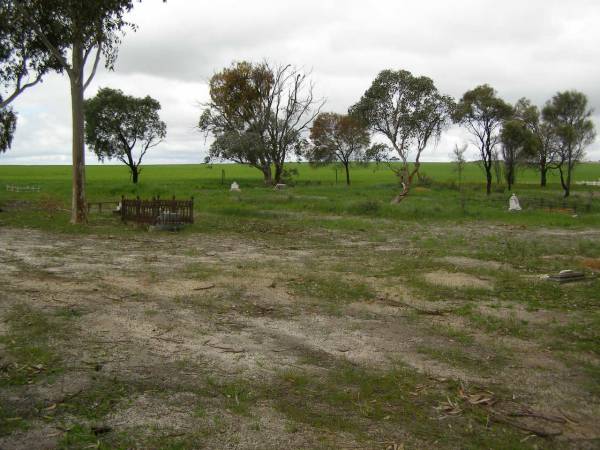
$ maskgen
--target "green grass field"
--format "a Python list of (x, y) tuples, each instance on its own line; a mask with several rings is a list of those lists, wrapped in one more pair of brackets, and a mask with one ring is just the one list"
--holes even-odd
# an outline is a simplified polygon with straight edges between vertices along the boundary
[[(244, 185), (261, 186), (260, 172), (252, 167), (236, 164), (191, 165), (152, 165), (143, 167), (140, 179), (140, 193), (150, 193), (149, 189), (158, 189), (167, 184), (185, 193), (186, 188), (182, 185), (187, 185), (188, 192), (199, 186), (208, 187), (220, 187), (223, 170), (227, 184), (236, 181)], [(71, 170), (70, 166), (0, 166), (0, 183), (38, 184), (49, 188), (53, 192), (61, 194), (69, 192)], [(88, 191), (92, 194), (111, 194), (107, 187), (122, 189), (130, 187), (128, 168), (120, 165), (92, 165), (87, 167)], [(305, 163), (290, 163), (285, 167), (298, 169), (298, 176), (293, 177), (297, 185), (317, 184), (336, 185), (336, 166), (328, 166), (315, 168)], [(379, 166), (371, 165), (353, 167), (351, 171), (352, 184), (358, 186), (369, 186), (395, 183), (395, 175), (384, 165)], [(439, 183), (457, 182), (457, 176), (452, 163), (423, 163), (421, 173)], [(600, 177), (600, 163), (584, 163), (577, 167), (574, 176), (574, 181), (598, 181)], [(462, 179), (467, 183), (484, 185), (484, 177), (481, 168), (475, 163), (467, 163)], [(539, 181), (539, 174), (534, 169), (521, 169), (517, 176), (517, 183), (536, 186)], [(559, 187), (558, 172), (550, 172), (548, 179), (550, 187)], [(338, 184), (343, 184), (343, 170), (338, 167)]]
[[(125, 166), (88, 166), (87, 171), (87, 199), (91, 202), (120, 200), (121, 196), (149, 198), (155, 196), (185, 198), (194, 196), (196, 210), (201, 216), (196, 227), (205, 230), (218, 226), (236, 226), (237, 222), (257, 218), (310, 227), (314, 225), (314, 217), (298, 216), (300, 212), (315, 215), (336, 216), (336, 220), (328, 221), (328, 226), (348, 226), (347, 221), (366, 216), (402, 220), (429, 220), (433, 221), (478, 220), (548, 226), (572, 226), (597, 224), (600, 217), (599, 200), (591, 195), (592, 187), (575, 186), (571, 198), (563, 205), (562, 194), (556, 173), (550, 174), (549, 185), (544, 189), (539, 188), (537, 172), (530, 170), (520, 170), (514, 191), (518, 194), (525, 209), (520, 215), (509, 214), (506, 210), (509, 193), (503, 185), (495, 185), (492, 196), (485, 196), (482, 170), (474, 162), (466, 166), (462, 191), (458, 190), (452, 163), (424, 163), (421, 171), (429, 181), (413, 188), (409, 198), (399, 205), (388, 204), (399, 188), (393, 172), (384, 166), (360, 166), (353, 168), (351, 173), (353, 184), (349, 188), (344, 184), (342, 171), (338, 169), (338, 184), (334, 167), (313, 168), (306, 164), (289, 164), (298, 171), (287, 190), (276, 192), (263, 185), (259, 171), (249, 167), (231, 164), (211, 165), (168, 165), (143, 167), (139, 185), (132, 185)], [(0, 166), (0, 202), (37, 205), (41, 208), (17, 208), (13, 214), (2, 216), (5, 223), (66, 230), (71, 191), (69, 166)], [(597, 180), (600, 176), (600, 164), (588, 163), (577, 167), (575, 181)], [(40, 186), (40, 193), (9, 192), (4, 189), (5, 184)], [(242, 186), (242, 194), (231, 194), (228, 187), (233, 180)], [(566, 211), (559, 211), (563, 207), (575, 207), (578, 217), (574, 218)], [(107, 221), (98, 221), (92, 213), (90, 224), (95, 227)], [(225, 225), (219, 224), (224, 216), (229, 218)], [(49, 210), (54, 220), (47, 220)]]

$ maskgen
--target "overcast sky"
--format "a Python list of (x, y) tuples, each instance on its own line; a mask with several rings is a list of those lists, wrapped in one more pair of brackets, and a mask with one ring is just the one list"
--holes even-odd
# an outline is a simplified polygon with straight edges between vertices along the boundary
[[(368, 2), (361, 0), (306, 0), (299, 2), (280, 0), (223, 0), (216, 2), (189, 0), (146, 0), (136, 4), (129, 18), (139, 26), (138, 32), (125, 35), (114, 72), (100, 69), (85, 96), (93, 96), (99, 87), (113, 87), (135, 96), (149, 95), (159, 100), (168, 129), (167, 139), (147, 154), (145, 163), (199, 163), (206, 154), (208, 143), (195, 129), (200, 112), (199, 103), (208, 98), (207, 81), (214, 72), (239, 60), (261, 61), (267, 59), (275, 63), (290, 63), (311, 71), (319, 95), (327, 98), (326, 111), (344, 112), (359, 99), (381, 69), (403, 69), (432, 78), (440, 91), (458, 98), (467, 90), (484, 83), (492, 85), (504, 99), (512, 103), (524, 95), (540, 106), (559, 90), (578, 89), (587, 95), (594, 110), (596, 127), (600, 126), (600, 0), (474, 0), (432, 1), (381, 0)], [(24, 94), (13, 104), (20, 116), (12, 150), (0, 156), (0, 164), (70, 164), (71, 141), (70, 97), (67, 77), (53, 75)], [(468, 136), (455, 127), (447, 131), (439, 144), (422, 155), (425, 161), (447, 160), (454, 143), (468, 142)], [(597, 140), (588, 150), (588, 159), (600, 161), (600, 145)], [(87, 163), (96, 164), (96, 158), (88, 152)], [(475, 159), (475, 149), (471, 145), (470, 156)]]

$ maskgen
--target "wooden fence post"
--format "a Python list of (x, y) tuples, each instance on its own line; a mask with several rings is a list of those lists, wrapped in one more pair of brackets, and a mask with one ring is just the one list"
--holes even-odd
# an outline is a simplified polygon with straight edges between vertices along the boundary
[(194, 223), (194, 211), (193, 213), (194, 205), (194, 197), (192, 196), (191, 198), (189, 210), (190, 214), (190, 222), (193, 223)]

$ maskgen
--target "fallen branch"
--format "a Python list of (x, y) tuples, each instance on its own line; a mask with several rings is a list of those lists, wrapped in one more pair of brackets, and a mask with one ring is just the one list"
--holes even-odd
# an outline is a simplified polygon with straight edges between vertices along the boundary
[(503, 423), (514, 427), (518, 429), (532, 433), (540, 437), (552, 437), (557, 436), (562, 434), (562, 431), (559, 430), (555, 431), (548, 431), (528, 426), (509, 419), (509, 418), (494, 411), (490, 411), (492, 420), (494, 420), (499, 423)]
[(247, 351), (243, 349), (239, 350), (238, 350), (228, 347), (224, 347), (216, 345), (213, 345), (207, 342), (204, 344), (210, 347), (217, 349), (222, 350), (226, 353), (243, 353)]
[(566, 418), (555, 416), (546, 416), (542, 414), (537, 413), (533, 411), (524, 411), (518, 412), (508, 414), (512, 417), (529, 417), (542, 419), (551, 422), (561, 424), (566, 424), (567, 422)]
[(211, 289), (215, 287), (215, 284), (211, 283), (209, 283), (193, 288), (194, 291), (206, 290)]
[(158, 337), (163, 336), (163, 335), (168, 333), (174, 330), (175, 327), (174, 326), (169, 328), (165, 330), (164, 330), (158, 334), (154, 336), (155, 338)]
[(184, 343), (184, 341), (183, 339), (179, 340), (175, 339), (165, 338), (158, 336), (153, 336), (150, 338), (168, 342), (180, 344)]
[(416, 311), (417, 313), (427, 315), (442, 316), (451, 313), (455, 311), (454, 309), (442, 310), (432, 310), (420, 308), (416, 306), (404, 302), (389, 300), (391, 299), (385, 299), (387, 303), (391, 304), (395, 306), (401, 306), (405, 307), (410, 308)]
[(558, 409), (561, 414), (567, 421), (572, 423), (574, 424), (578, 424), (579, 422), (574, 419), (566, 414), (563, 410), (559, 408), (560, 409)]
[(137, 294), (128, 294), (118, 297), (104, 296), (108, 299), (115, 301), (122, 301), (127, 298), (135, 296)]

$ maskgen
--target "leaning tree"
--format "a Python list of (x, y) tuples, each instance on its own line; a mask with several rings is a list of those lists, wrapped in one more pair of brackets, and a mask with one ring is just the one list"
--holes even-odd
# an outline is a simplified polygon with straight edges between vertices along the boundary
[[(363, 95), (359, 102), (350, 108), (350, 114), (367, 125), (372, 131), (385, 137), (391, 149), (385, 145), (373, 146), (381, 151), (379, 155), (373, 155), (378, 159), (388, 161), (400, 157), (400, 167), (389, 164), (399, 177), (403, 189), (392, 202), (397, 203), (402, 201), (408, 194), (414, 176), (418, 174), (421, 154), (432, 140), (437, 140), (449, 122), (453, 107), (453, 101), (450, 97), (440, 94), (430, 78), (423, 76), (416, 77), (406, 70), (384, 70), (376, 77), (371, 86)], [(414, 155), (414, 163), (411, 168), (409, 160), (410, 155)]]
[(544, 121), (548, 124), (550, 132), (554, 137), (556, 143), (557, 167), (559, 171), (561, 183), (564, 193), (564, 197), (569, 197), (571, 188), (572, 174), (575, 167), (585, 156), (585, 148), (595, 140), (595, 128), (591, 118), (592, 110), (588, 108), (588, 99), (583, 93), (575, 91), (558, 92), (544, 107), (542, 113)]
[(366, 125), (352, 116), (333, 113), (320, 113), (315, 119), (310, 130), (310, 138), (312, 145), (308, 146), (304, 155), (312, 165), (328, 164), (338, 162), (344, 167), (346, 175), (346, 183), (350, 186), (350, 163), (365, 161), (367, 148), (370, 143), (370, 135)]
[(314, 96), (312, 83), (309, 75), (290, 65), (282, 65), (274, 66), (266, 62), (255, 64), (248, 62), (238, 62), (214, 75), (209, 82), (210, 101), (203, 105), (204, 109), (199, 120), (198, 127), (201, 131), (214, 137), (209, 154), (209, 159), (229, 160), (255, 167), (262, 172), (266, 184), (279, 183), (284, 175), (284, 164), (288, 156), (294, 152), (300, 154), (306, 144), (305, 136), (310, 124), (319, 112), (324, 102)]
[(458, 103), (454, 115), (455, 122), (464, 125), (469, 133), (473, 135), (480, 153), (481, 161), (486, 177), (486, 191), (488, 195), (491, 193), (492, 177), (496, 147), (500, 142), (500, 132), (503, 122), (511, 117), (513, 111), (511, 106), (499, 97), (496, 92), (491, 86), (484, 84), (466, 92)]
[(96, 96), (85, 101), (85, 135), (87, 143), (97, 156), (100, 161), (115, 159), (119, 160), (129, 168), (132, 181), (136, 185), (141, 170), (140, 166), (143, 158), (149, 149), (159, 144), (166, 136), (166, 124), (160, 120), (159, 112), (161, 108), (160, 103), (149, 96), (142, 98), (125, 95), (122, 91), (108, 88), (104, 88), (99, 90)]
[[(134, 25), (125, 20), (125, 16), (133, 7), (134, 0), (4, 0), (2, 5), (8, 9), (16, 26), (21, 27), (15, 33), (31, 33), (32, 41), (41, 43), (46, 52), (50, 54), (52, 59), (51, 65), (67, 73), (70, 84), (72, 123), (72, 202), (71, 223), (85, 223), (87, 219), (87, 207), (85, 197), (84, 100), (84, 92), (91, 82), (103, 56), (106, 68), (112, 69), (116, 60), (118, 47), (125, 29), (135, 29)], [(18, 47), (11, 45), (8, 50), (18, 54)], [(85, 69), (91, 61), (91, 69)]]

